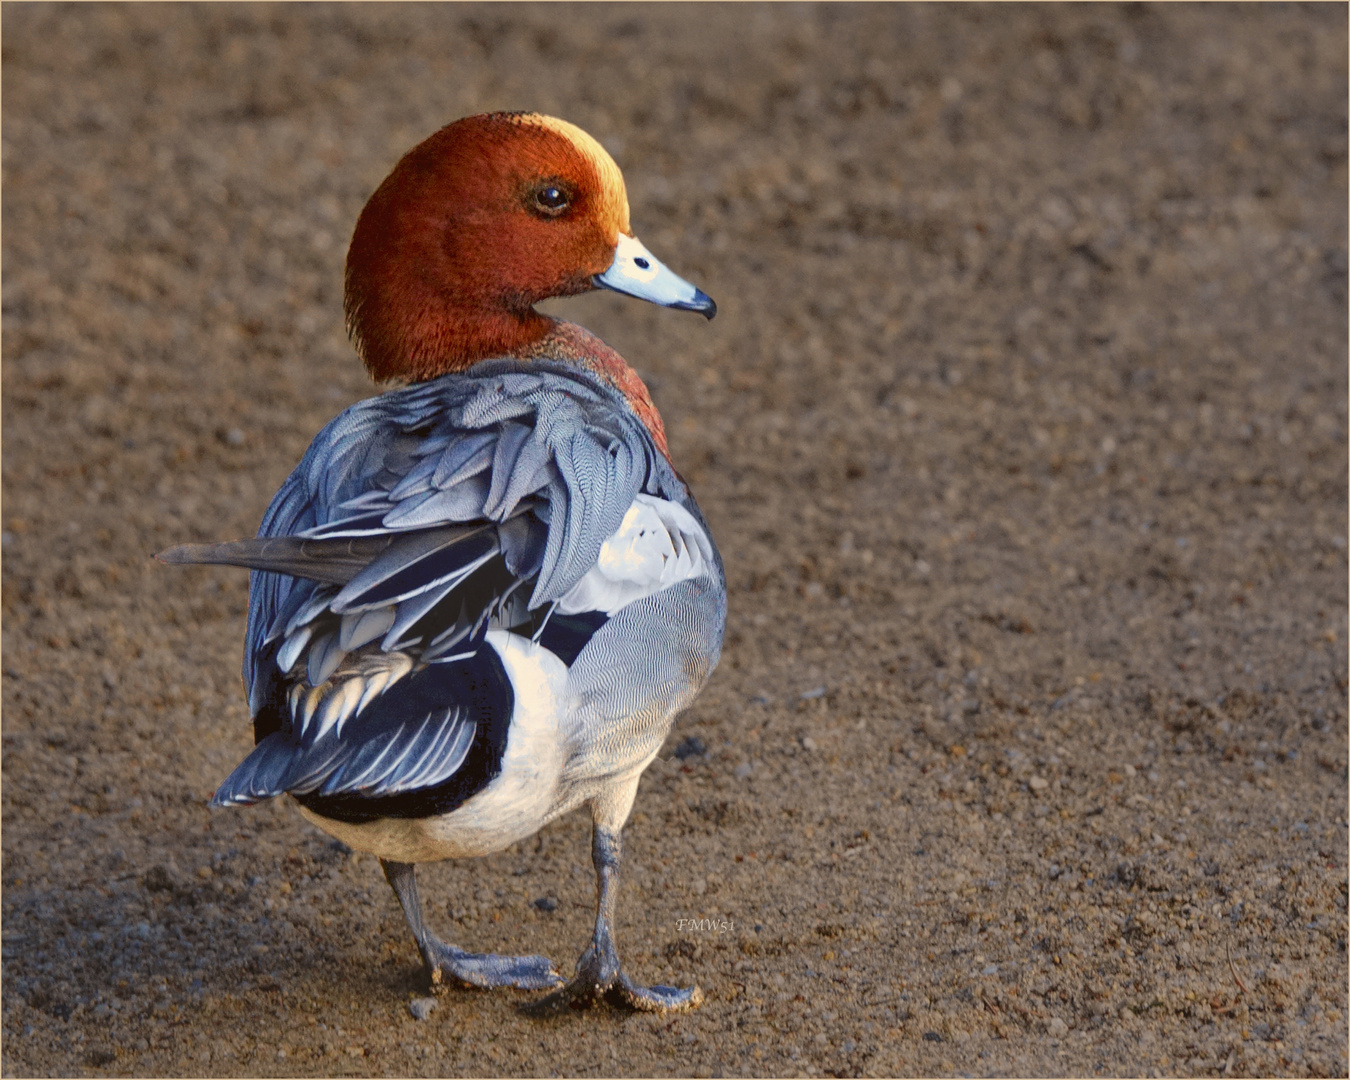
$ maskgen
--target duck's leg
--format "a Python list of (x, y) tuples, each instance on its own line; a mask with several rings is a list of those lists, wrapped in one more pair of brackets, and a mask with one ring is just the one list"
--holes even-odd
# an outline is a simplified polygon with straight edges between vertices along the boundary
[(622, 969), (613, 938), (613, 921), (618, 888), (622, 848), (621, 831), (596, 824), (593, 829), (592, 854), (597, 877), (598, 912), (592, 941), (578, 962), (575, 976), (563, 987), (539, 1001), (523, 1006), (526, 1012), (535, 1016), (555, 1015), (570, 1007), (588, 1007), (603, 997), (613, 1004), (640, 1011), (661, 1012), (690, 1009), (701, 1003), (703, 995), (697, 986), (687, 989), (659, 986), (644, 987), (633, 982)]
[(447, 975), (467, 985), (486, 988), (506, 986), (534, 990), (555, 987), (564, 982), (547, 957), (537, 955), (516, 957), (470, 953), (443, 942), (424, 926), (414, 865), (380, 859), (387, 880), (398, 898), (424, 961), (433, 986), (440, 984)]

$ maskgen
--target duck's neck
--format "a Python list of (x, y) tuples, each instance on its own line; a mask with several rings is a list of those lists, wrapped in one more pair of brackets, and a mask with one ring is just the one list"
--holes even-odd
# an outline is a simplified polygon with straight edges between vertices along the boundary
[(480, 361), (493, 358), (552, 359), (588, 370), (621, 392), (664, 456), (669, 457), (663, 423), (645, 384), (619, 354), (581, 326), (539, 314), (525, 303), (518, 311), (469, 296), (448, 295), (433, 284), (433, 278), (408, 273), (409, 259), (390, 266), (387, 273), (355, 275), (349, 259), (346, 298), (347, 321), (365, 365), (376, 381), (396, 379), (421, 382), (464, 371)]
[(570, 364), (591, 372), (620, 392), (651, 435), (662, 454), (670, 461), (662, 419), (645, 384), (629, 364), (614, 350), (586, 329), (574, 323), (552, 319), (545, 335), (525, 350), (508, 354), (521, 360), (548, 359)]
[(504, 356), (529, 356), (551, 332), (555, 321), (528, 308), (519, 313), (496, 308), (486, 308), (446, 301), (444, 296), (426, 297), (427, 303), (404, 304), (405, 316), (396, 323), (384, 327), (374, 320), (349, 313), (349, 324), (353, 327), (360, 352), (372, 377), (379, 381), (398, 378), (418, 382), (465, 370), (483, 359)]

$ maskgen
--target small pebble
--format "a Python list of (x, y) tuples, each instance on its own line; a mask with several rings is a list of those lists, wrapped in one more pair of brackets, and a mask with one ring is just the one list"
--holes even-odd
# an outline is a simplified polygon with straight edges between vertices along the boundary
[(1032, 776), (1028, 782), (1029, 786), (1033, 792), (1039, 792), (1045, 790), (1049, 785), (1048, 781), (1042, 777), (1038, 776)]
[(1047, 1026), (1048, 1034), (1053, 1037), (1060, 1038), (1067, 1034), (1069, 1029), (1065, 1021), (1058, 1017), (1052, 1017)]
[(744, 762), (737, 766), (733, 771), (737, 779), (745, 779), (749, 777), (753, 770), (753, 766), (748, 762)]
[(825, 696), (828, 689), (824, 686), (819, 686), (803, 692), (799, 695), (802, 700), (808, 700), (817, 699)]
[(674, 756), (681, 761), (690, 757), (707, 755), (707, 747), (703, 740), (697, 736), (688, 736), (674, 749)]
[(804, 749), (810, 752), (816, 751), (819, 747), (817, 742), (811, 736), (806, 736), (801, 739), (801, 744)]
[(425, 1021), (436, 1007), (437, 1003), (435, 999), (430, 997), (413, 998), (409, 1003), (409, 1010), (414, 1019), (421, 1021)]
[(552, 912), (556, 910), (558, 906), (558, 901), (550, 896), (546, 896), (535, 899), (531, 905), (542, 912)]

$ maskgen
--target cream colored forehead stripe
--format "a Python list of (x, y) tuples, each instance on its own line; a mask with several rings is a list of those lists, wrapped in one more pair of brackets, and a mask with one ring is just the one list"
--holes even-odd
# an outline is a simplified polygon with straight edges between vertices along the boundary
[(629, 217), (629, 208), (624, 180), (621, 171), (610, 155), (599, 142), (582, 129), (564, 120), (539, 114), (527, 114), (520, 117), (520, 122), (537, 124), (566, 138), (595, 166), (607, 204), (606, 208), (612, 216), (619, 231), (626, 235), (632, 235)]

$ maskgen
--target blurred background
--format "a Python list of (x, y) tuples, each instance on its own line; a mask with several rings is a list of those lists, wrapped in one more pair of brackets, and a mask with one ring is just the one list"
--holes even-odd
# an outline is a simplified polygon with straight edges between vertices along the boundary
[[(3, 8), (3, 1017), (6, 1073), (33, 1074), (880, 1075), (913, 1074), (1344, 1075), (1346, 1056), (1346, 9), (1339, 5), (8, 5)], [(626, 172), (635, 230), (658, 257), (718, 300), (714, 323), (603, 294), (548, 305), (605, 337), (646, 377), (729, 569), (730, 619), (724, 663), (643, 782), (631, 827), (619, 946), (636, 978), (703, 985), (709, 1002), (678, 1019), (599, 1013), (544, 1026), (516, 1016), (513, 995), (451, 992), (422, 1023), (405, 1006), (420, 987), (416, 953), (375, 863), (333, 846), (284, 805), (216, 814), (204, 802), (252, 742), (238, 679), (247, 579), (226, 569), (170, 570), (148, 557), (170, 543), (247, 536), (314, 433), (371, 386), (341, 329), (342, 261), (356, 214), (400, 155), (445, 122), (497, 108), (561, 115), (600, 138)], [(586, 940), (592, 900), (584, 821), (568, 818), (518, 850), (424, 875), (430, 923), (466, 948), (546, 952), (567, 966)], [(733, 923), (721, 934), (679, 929), (682, 917)]]

